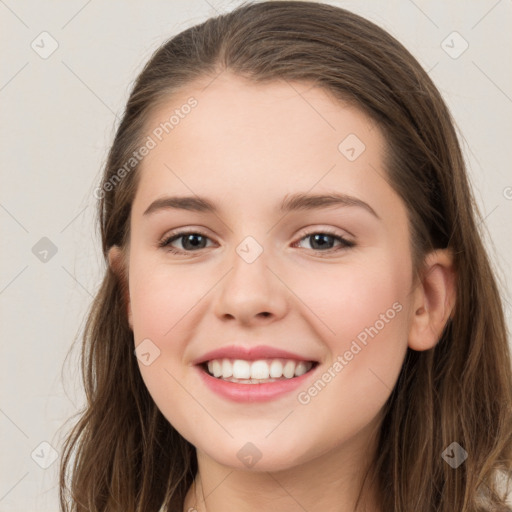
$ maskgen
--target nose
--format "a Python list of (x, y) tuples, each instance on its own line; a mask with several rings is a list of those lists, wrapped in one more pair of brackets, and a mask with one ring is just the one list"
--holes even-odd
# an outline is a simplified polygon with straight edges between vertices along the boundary
[(265, 250), (254, 261), (249, 262), (235, 252), (232, 262), (232, 268), (220, 282), (215, 305), (215, 314), (224, 322), (228, 321), (247, 326), (271, 323), (285, 316), (288, 308), (288, 298), (287, 290), (281, 279), (276, 276), (277, 272), (267, 266), (267, 260)]

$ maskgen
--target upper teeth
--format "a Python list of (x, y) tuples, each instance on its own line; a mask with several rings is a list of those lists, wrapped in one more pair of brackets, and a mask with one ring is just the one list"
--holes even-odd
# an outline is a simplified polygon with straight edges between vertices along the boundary
[(257, 379), (282, 378), (280, 377), (291, 378), (301, 376), (312, 368), (313, 364), (312, 362), (299, 361), (282, 359), (273, 359), (249, 361), (238, 359), (216, 359), (208, 362), (208, 370), (213, 376), (221, 378), (250, 379)]

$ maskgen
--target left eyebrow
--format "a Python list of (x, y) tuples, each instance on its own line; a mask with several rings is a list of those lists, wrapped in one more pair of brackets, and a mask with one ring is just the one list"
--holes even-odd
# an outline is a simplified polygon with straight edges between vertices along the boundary
[[(353, 196), (345, 194), (334, 193), (328, 194), (310, 194), (299, 193), (285, 197), (279, 208), (282, 213), (287, 213), (292, 211), (307, 210), (326, 208), (333, 206), (358, 207), (363, 208), (377, 218), (381, 218), (369, 204)], [(164, 209), (181, 209), (191, 211), (213, 213), (218, 213), (218, 208), (214, 203), (205, 198), (198, 196), (167, 196), (156, 200), (144, 211), (144, 215), (148, 215), (157, 211)]]
[(372, 207), (367, 203), (353, 196), (345, 194), (334, 193), (319, 195), (298, 193), (285, 197), (279, 209), (283, 212), (287, 212), (301, 210), (310, 210), (335, 206), (358, 207), (363, 208), (377, 218), (380, 219), (380, 217)]

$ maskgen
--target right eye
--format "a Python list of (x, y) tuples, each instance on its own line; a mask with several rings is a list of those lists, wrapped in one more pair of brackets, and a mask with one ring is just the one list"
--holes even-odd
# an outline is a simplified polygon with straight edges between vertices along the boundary
[[(159, 247), (164, 248), (172, 253), (179, 254), (186, 254), (190, 252), (197, 252), (197, 250), (206, 248), (205, 244), (207, 240), (211, 239), (202, 233), (195, 231), (181, 231), (167, 236), (159, 243)], [(181, 240), (182, 249), (177, 248), (172, 245), (174, 241)]]

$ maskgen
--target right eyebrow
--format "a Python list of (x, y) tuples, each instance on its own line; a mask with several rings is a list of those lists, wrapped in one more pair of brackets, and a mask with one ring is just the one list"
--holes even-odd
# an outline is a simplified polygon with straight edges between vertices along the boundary
[(202, 198), (198, 196), (167, 196), (156, 200), (145, 210), (143, 215), (147, 215), (163, 209), (168, 209), (172, 208), (177, 209), (182, 209), (192, 211), (217, 213), (218, 211), (217, 207), (211, 202), (205, 198)]

